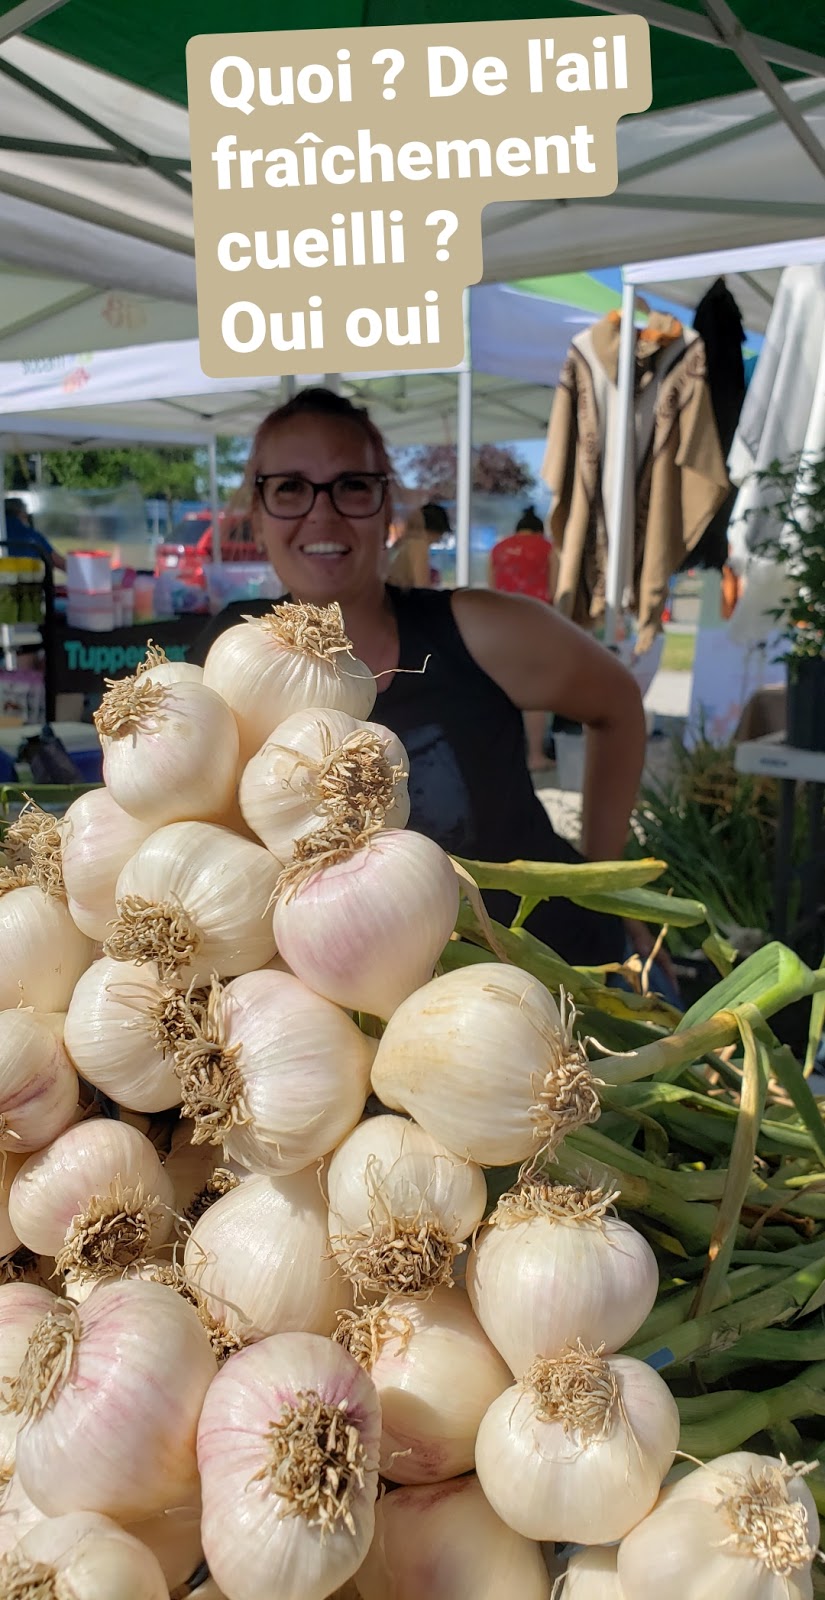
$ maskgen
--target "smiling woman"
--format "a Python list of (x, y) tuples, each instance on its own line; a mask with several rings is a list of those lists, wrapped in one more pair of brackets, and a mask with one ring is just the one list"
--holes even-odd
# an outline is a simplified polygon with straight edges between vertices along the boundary
[[(391, 518), (392, 469), (384, 439), (365, 411), (327, 390), (310, 388), (267, 417), (256, 434), (247, 471), (255, 529), (291, 598), (317, 605), (339, 603), (355, 656), (367, 664), (379, 682), (375, 717), (401, 739), (410, 758), (410, 826), (455, 854), (485, 860), (575, 861), (578, 853), (555, 834), (527, 770), (522, 711), (554, 711), (588, 729), (588, 755), (583, 812), (583, 850), (593, 860), (621, 856), (644, 757), (645, 723), (636, 683), (615, 658), (585, 634), (537, 600), (482, 591), (444, 592), (398, 588), (385, 583), (387, 535)], [(537, 909), (526, 926), (571, 963), (594, 965), (623, 959), (623, 936), (619, 923), (557, 899)], [(245, 602), (221, 612), (200, 640), (195, 658), (202, 661), (215, 638), (246, 615), (267, 613), (270, 603)], [(488, 895), (491, 914), (508, 922), (516, 909), (512, 896)]]

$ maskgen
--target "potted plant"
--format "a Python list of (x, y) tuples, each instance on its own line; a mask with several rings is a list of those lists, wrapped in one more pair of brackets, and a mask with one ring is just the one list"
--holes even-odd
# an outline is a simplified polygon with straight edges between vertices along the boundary
[(785, 604), (773, 614), (787, 643), (787, 740), (791, 747), (825, 752), (825, 456), (801, 453), (784, 463), (776, 462), (757, 475), (757, 481), (766, 488), (777, 533), (759, 541), (759, 553), (773, 558), (784, 570), (788, 581)]

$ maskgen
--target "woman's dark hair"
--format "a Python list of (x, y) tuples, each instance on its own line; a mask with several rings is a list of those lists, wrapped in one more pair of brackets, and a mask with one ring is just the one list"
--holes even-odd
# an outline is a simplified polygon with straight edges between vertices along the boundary
[(321, 385), (300, 390), (289, 400), (266, 416), (257, 429), (247, 463), (244, 482), (245, 512), (252, 517), (254, 528), (258, 506), (258, 499), (255, 488), (255, 477), (260, 468), (260, 455), (269, 434), (281, 424), (297, 417), (329, 417), (350, 422), (360, 429), (372, 448), (376, 470), (388, 476), (389, 487), (384, 504), (384, 514), (388, 527), (393, 516), (392, 493), (394, 474), (387, 446), (380, 430), (372, 420), (366, 408), (356, 406), (347, 398)]
[(270, 433), (280, 424), (302, 416), (329, 417), (350, 422), (360, 428), (372, 447), (377, 469), (392, 479), (393, 471), (387, 447), (380, 430), (372, 420), (366, 408), (357, 406), (346, 397), (324, 387), (319, 386), (300, 390), (289, 400), (268, 414), (261, 423), (255, 435), (247, 467), (248, 488), (253, 489), (261, 450)]
[(520, 517), (516, 525), (516, 532), (525, 532), (544, 533), (544, 525), (542, 521), (535, 512), (533, 506), (528, 506)]
[(437, 503), (431, 502), (424, 505), (421, 509), (421, 514), (427, 531), (441, 537), (451, 532), (451, 526), (448, 514), (443, 506)]

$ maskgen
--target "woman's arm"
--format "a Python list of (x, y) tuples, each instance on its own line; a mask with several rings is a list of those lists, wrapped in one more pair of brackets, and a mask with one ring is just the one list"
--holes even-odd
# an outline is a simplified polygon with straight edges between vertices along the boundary
[(522, 711), (545, 710), (582, 724), (587, 729), (587, 756), (583, 803), (581, 848), (588, 859), (618, 860), (623, 854), (645, 757), (646, 728), (641, 696), (632, 676), (613, 655), (576, 626), (542, 603), (521, 597), (466, 590), (454, 594), (453, 609), (456, 624), (472, 657)]
[(557, 550), (553, 542), (549, 540), (548, 571), (548, 593), (551, 600), (554, 599), (558, 579), (559, 561)]

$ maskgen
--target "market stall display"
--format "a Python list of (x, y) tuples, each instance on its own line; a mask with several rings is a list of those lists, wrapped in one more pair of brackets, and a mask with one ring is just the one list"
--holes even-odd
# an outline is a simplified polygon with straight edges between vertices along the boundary
[[(480, 891), (506, 887), (528, 905), (555, 892), (621, 914), (698, 925), (706, 908), (652, 889), (663, 862), (558, 866), (459, 863), (406, 828), (405, 752), (372, 715), (375, 684), (344, 636), (339, 609), (286, 605), (223, 636), (203, 674), (152, 654), (135, 677), (109, 685), (98, 714), (107, 786), (56, 816), (30, 803), (5, 829), (0, 885), (0, 1134), (2, 1183), (0, 1595), (59, 1600), (82, 1568), (88, 1599), (159, 1600), (191, 1594), (239, 1600), (536, 1600), (647, 1596), (666, 1579), (695, 1600), (734, 1590), (746, 1600), (809, 1597), (825, 1492), (822, 1331), (825, 1124), (799, 1066), (774, 1043), (768, 1019), (790, 1002), (825, 991), (825, 979), (777, 944), (758, 951), (681, 1020), (653, 995), (606, 987), (603, 973), (570, 968), (521, 929), (491, 924)], [(239, 803), (215, 758), (226, 720)], [(180, 707), (189, 697), (199, 737), (181, 737)], [(268, 699), (247, 690), (267, 676)]]

